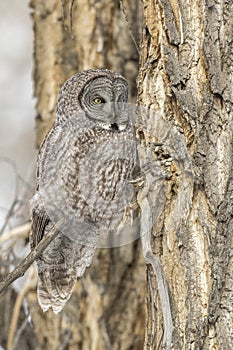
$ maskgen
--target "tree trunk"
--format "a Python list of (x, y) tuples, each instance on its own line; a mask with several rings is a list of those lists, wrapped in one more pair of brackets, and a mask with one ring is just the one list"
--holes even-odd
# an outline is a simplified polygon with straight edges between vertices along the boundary
[[(163, 139), (161, 143), (169, 147), (173, 144), (172, 135), (180, 136), (186, 144), (187, 155), (185, 155), (186, 165), (191, 161), (192, 168), (186, 166), (173, 159), (164, 180), (165, 192), (165, 204), (158, 220), (155, 220), (152, 232), (152, 242), (153, 252), (160, 258), (169, 287), (173, 322), (172, 349), (230, 349), (233, 345), (233, 264), (232, 256), (233, 242), (232, 236), (233, 228), (233, 162), (232, 139), (233, 95), (233, 33), (232, 29), (233, 17), (233, 2), (224, 0), (214, 1), (143, 0), (145, 24), (141, 54), (140, 74), (138, 79), (139, 101), (143, 106), (153, 108), (155, 112), (148, 117), (142, 116), (138, 119), (141, 157), (153, 154), (152, 165), (156, 160), (156, 151), (153, 142), (158, 143), (159, 134)], [(163, 321), (154, 273), (148, 267), (148, 275), (152, 277), (152, 286), (156, 292), (154, 305), (151, 307), (150, 281), (148, 276), (147, 310), (147, 325), (145, 349), (162, 349)], [(168, 130), (173, 130), (165, 139), (164, 120), (157, 135), (158, 121), (162, 117), (166, 118)], [(177, 148), (174, 154), (182, 160), (181, 150)], [(157, 202), (152, 189), (150, 203)], [(156, 311), (154, 316), (153, 307)]]
[[(78, 0), (74, 2), (71, 9), (71, 2), (54, 0), (44, 1), (31, 0), (31, 5), (33, 12), (35, 39), (35, 94), (37, 98), (37, 112), (36, 125), (38, 146), (54, 120), (56, 97), (59, 88), (66, 79), (76, 72), (85, 69), (102, 67), (118, 71), (128, 80), (131, 100), (135, 100), (136, 94), (136, 78), (138, 71), (138, 54), (122, 11), (119, 2), (106, 0), (94, 2), (90, 0), (86, 1)], [(32, 312), (32, 320), (36, 336), (40, 345), (41, 349), (53, 350), (64, 349), (91, 349), (96, 350), (111, 349), (143, 349), (145, 314), (144, 309), (145, 269), (140, 247), (140, 242), (135, 242), (126, 246), (112, 249), (100, 249), (95, 256), (93, 264), (82, 279), (77, 282), (76, 288), (71, 298), (62, 312), (56, 315), (49, 311), (45, 314), (39, 309), (35, 291), (29, 294), (27, 298)], [(124, 4), (130, 26), (137, 41), (141, 25), (142, 14), (139, 5), (135, 5), (134, 0), (126, 0)], [(70, 19), (72, 14), (72, 32)]]

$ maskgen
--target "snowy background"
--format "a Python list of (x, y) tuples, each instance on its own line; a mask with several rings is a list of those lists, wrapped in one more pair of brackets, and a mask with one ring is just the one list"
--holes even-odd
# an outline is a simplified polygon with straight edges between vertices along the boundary
[(27, 0), (16, 0), (6, 1), (0, 0), (0, 11), (1, 15), (0, 28), (1, 35), (0, 38), (0, 100), (0, 229), (3, 224), (6, 216), (16, 196), (22, 196), (27, 189), (27, 185), (31, 186), (31, 182), (34, 175), (35, 154), (36, 154), (34, 138), (35, 138), (34, 125), (35, 110), (34, 109), (35, 101), (33, 98), (32, 64), (33, 56), (33, 42), (32, 21), (30, 17), (30, 11)]

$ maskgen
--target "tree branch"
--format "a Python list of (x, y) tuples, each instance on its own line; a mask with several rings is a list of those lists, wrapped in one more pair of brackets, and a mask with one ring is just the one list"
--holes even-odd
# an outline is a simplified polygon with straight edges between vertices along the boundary
[[(145, 186), (139, 195), (138, 199), (142, 210), (141, 217), (141, 228), (143, 228), (141, 239), (143, 253), (146, 265), (150, 264), (154, 272), (156, 277), (162, 312), (163, 318), (164, 333), (163, 338), (163, 344), (162, 348), (165, 350), (170, 350), (172, 341), (173, 324), (171, 306), (169, 296), (169, 290), (168, 283), (165, 276), (162, 265), (158, 257), (152, 252), (151, 241), (152, 218), (151, 207), (149, 203), (148, 196), (148, 188), (151, 188)], [(153, 348), (153, 344), (155, 335), (155, 331), (154, 306), (154, 292), (152, 284), (150, 274), (149, 276), (150, 290), (151, 296), (152, 324), (150, 344), (150, 350)]]
[(30, 223), (26, 223), (26, 224), (21, 225), (14, 228), (6, 233), (2, 235), (0, 235), (0, 245), (7, 241), (11, 240), (15, 240), (14, 241), (20, 238), (28, 237), (28, 235), (30, 231)]
[(37, 259), (50, 243), (58, 234), (63, 222), (63, 220), (60, 220), (46, 235), (39, 243), (22, 261), (15, 269), (4, 278), (0, 281), (0, 293), (1, 293), (6, 290), (8, 286), (20, 277), (22, 277), (35, 260)]
[(33, 270), (31, 270), (31, 272), (28, 276), (24, 286), (18, 295), (16, 301), (14, 305), (13, 312), (10, 324), (8, 336), (7, 345), (7, 349), (10, 350), (14, 350), (15, 346), (14, 347), (14, 343), (17, 344), (15, 337), (15, 334), (19, 317), (20, 315), (20, 309), (23, 302), (24, 297), (25, 297), (32, 287), (31, 283), (32, 279), (32, 274)]

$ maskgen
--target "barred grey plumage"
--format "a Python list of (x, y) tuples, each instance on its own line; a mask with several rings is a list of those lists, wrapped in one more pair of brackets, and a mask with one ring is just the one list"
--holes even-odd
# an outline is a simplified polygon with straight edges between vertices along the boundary
[(134, 190), (128, 181), (131, 177), (136, 161), (136, 150), (132, 126), (127, 108), (127, 82), (122, 76), (115, 72), (103, 69), (83, 71), (74, 75), (63, 85), (58, 96), (55, 124), (47, 135), (39, 151), (37, 166), (37, 191), (31, 202), (32, 221), (31, 238), (31, 247), (34, 248), (42, 238), (56, 223), (60, 218), (64, 218), (66, 225), (37, 261), (39, 279), (38, 288), (38, 302), (45, 312), (51, 307), (55, 313), (60, 312), (71, 295), (77, 278), (83, 275), (86, 268), (91, 264), (96, 247), (102, 234), (108, 237), (108, 233), (115, 232), (132, 219), (126, 215), (134, 201)]

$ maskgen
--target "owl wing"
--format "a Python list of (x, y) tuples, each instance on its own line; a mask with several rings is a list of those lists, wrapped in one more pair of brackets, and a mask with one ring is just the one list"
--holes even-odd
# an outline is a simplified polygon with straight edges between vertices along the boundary
[[(84, 274), (86, 267), (90, 266), (95, 252), (95, 248), (90, 246), (81, 245), (70, 239), (60, 232), (52, 242), (48, 246), (41, 255), (37, 261), (38, 273), (39, 279), (37, 291), (38, 301), (43, 311), (45, 312), (51, 307), (55, 313), (60, 312), (71, 296), (74, 287), (78, 277), (80, 277)], [(32, 225), (30, 238), (31, 242), (31, 247), (34, 248), (39, 242), (54, 226), (50, 220), (43, 207), (39, 203), (36, 206), (32, 208)]]

